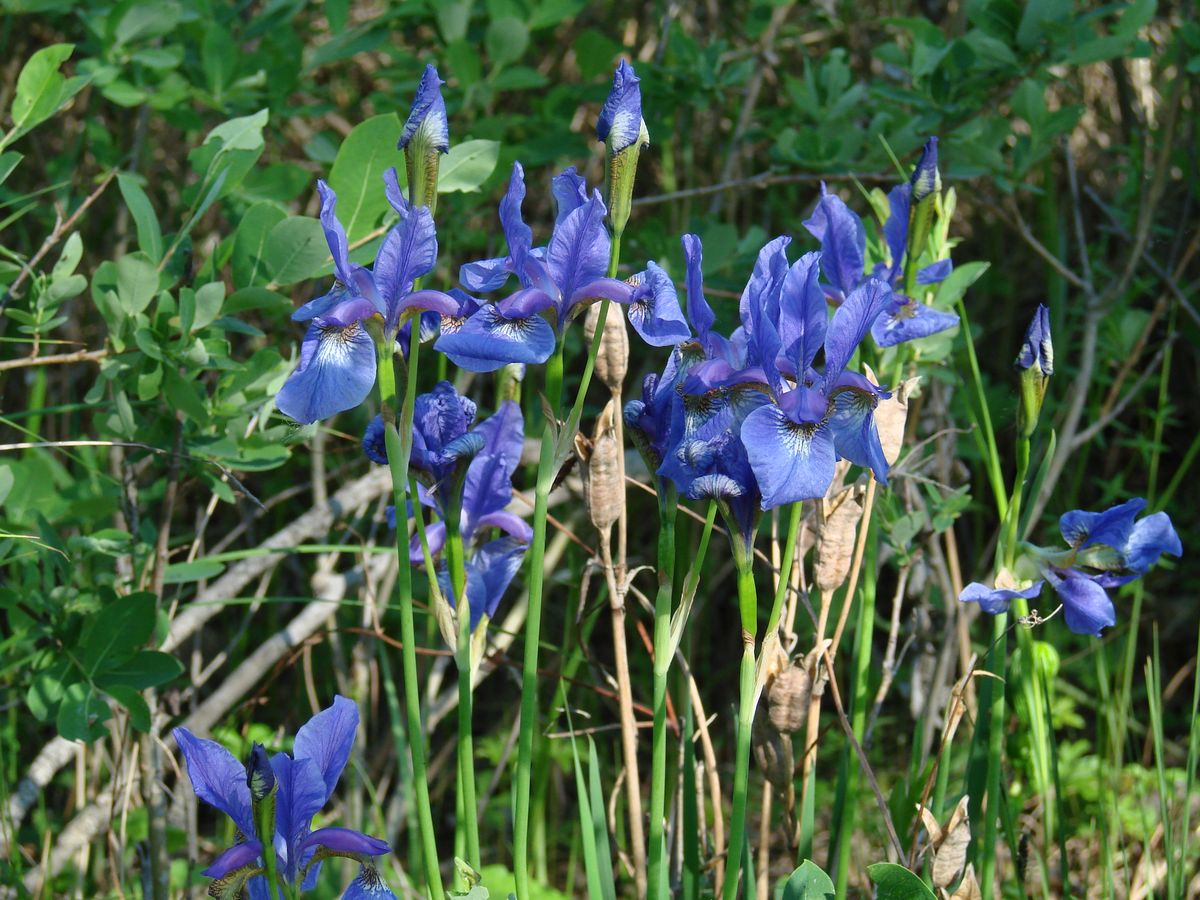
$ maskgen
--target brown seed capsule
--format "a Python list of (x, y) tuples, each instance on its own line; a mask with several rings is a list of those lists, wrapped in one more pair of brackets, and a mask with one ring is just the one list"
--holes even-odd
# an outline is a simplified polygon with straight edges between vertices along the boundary
[(774, 728), (781, 733), (790, 734), (800, 731), (805, 725), (811, 690), (811, 677), (806, 669), (793, 663), (779, 673), (772, 682), (768, 691), (767, 701), (769, 721)]
[(625, 499), (619, 464), (621, 449), (617, 439), (615, 426), (616, 404), (610, 399), (597, 419), (591, 441), (579, 434), (575, 441), (576, 454), (579, 459), (584, 486), (585, 501), (591, 521), (598, 531), (606, 531), (617, 521), (624, 507)]
[[(595, 362), (595, 375), (612, 391), (619, 391), (627, 373), (629, 356), (629, 346), (623, 312), (619, 304), (609, 303), (604, 325), (604, 331)], [(602, 304), (597, 301), (588, 308), (584, 325), (585, 340), (590, 344), (594, 337), (600, 309)]]
[(760, 714), (755, 720), (752, 731), (752, 748), (756, 762), (768, 781), (777, 788), (784, 789), (792, 782), (795, 770), (795, 758), (790, 734), (783, 734), (774, 729)]
[(862, 508), (857, 497), (857, 487), (852, 487), (845, 490), (831, 501), (826, 501), (831, 508), (820, 527), (816, 553), (815, 582), (821, 591), (828, 594), (842, 585), (848, 576), (852, 560), (856, 535), (856, 527), (862, 515)]

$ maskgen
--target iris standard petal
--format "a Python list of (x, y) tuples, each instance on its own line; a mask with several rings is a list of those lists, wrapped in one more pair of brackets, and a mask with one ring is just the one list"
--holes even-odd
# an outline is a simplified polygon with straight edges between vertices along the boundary
[(959, 317), (955, 314), (938, 310), (920, 303), (913, 299), (901, 299), (899, 295), (894, 295), (894, 299), (876, 319), (871, 328), (872, 337), (880, 348), (887, 348), (907, 341), (925, 337), (953, 328), (959, 323)]
[(922, 285), (936, 284), (950, 275), (953, 269), (952, 259), (942, 259), (934, 262), (917, 272), (916, 283)]
[(604, 225), (605, 207), (597, 191), (584, 205), (573, 210), (556, 225), (546, 250), (546, 268), (562, 299), (572, 298), (578, 288), (605, 276), (608, 268), (611, 241)]
[(1113, 626), (1116, 621), (1114, 606), (1106, 591), (1089, 577), (1069, 571), (1064, 578), (1053, 584), (1063, 605), (1064, 620), (1071, 631), (1080, 635), (1099, 636), (1103, 628)]
[(326, 319), (315, 319), (304, 337), (299, 365), (281, 388), (276, 397), (276, 405), (284, 414), (301, 423), (310, 423), (327, 418), (338, 412), (354, 408), (365, 400), (375, 381), (376, 367), (374, 343), (369, 335), (358, 322), (344, 327), (328, 323)]
[[(294, 758), (281, 751), (270, 759), (278, 784), (276, 796), (276, 846), (287, 863), (289, 880), (294, 880), (300, 860), (299, 844), (308, 833), (312, 819), (326, 803), (329, 794), (317, 763), (308, 757)], [(282, 839), (286, 850), (280, 849), (279, 840)]]
[(702, 244), (700, 238), (693, 234), (685, 234), (681, 240), (685, 256), (687, 301), (687, 315), (702, 345), (707, 344), (706, 340), (715, 320), (715, 315), (704, 296), (703, 289), (702, 258)]
[(791, 421), (778, 407), (770, 405), (761, 407), (748, 415), (741, 427), (741, 439), (762, 495), (762, 509), (769, 509), (788, 503), (824, 496), (833, 477), (836, 459), (834, 445), (828, 430), (818, 425), (801, 425)]
[(556, 339), (554, 329), (542, 317), (537, 315), (522, 319), (509, 319), (499, 315), (493, 304), (482, 308), (468, 319), (457, 332), (442, 335), (435, 344), (436, 349), (444, 353), (459, 367), (476, 372), (494, 371), (509, 363), (541, 364), (546, 361), (554, 350)]
[(244, 766), (224, 747), (213, 741), (196, 737), (187, 728), (176, 728), (171, 732), (184, 756), (188, 772), (194, 791), (199, 798), (229, 816), (244, 835), (254, 835), (255, 831), (251, 810), (251, 802)]
[(1178, 557), (1182, 555), (1182, 545), (1167, 513), (1159, 512), (1145, 517), (1136, 523), (1128, 540), (1122, 549), (1127, 567), (1138, 572), (1144, 572), (1165, 553)]
[(459, 279), (463, 286), (468, 290), (480, 292), (489, 292), (501, 288), (508, 280), (513, 271), (508, 257), (497, 257), (464, 264), (460, 268)]
[(301, 852), (314, 848), (323, 847), (338, 854), (359, 854), (371, 857), (379, 856), (392, 852), (389, 844), (385, 841), (345, 827), (325, 827), (317, 830), (308, 835), (299, 845)]
[(976, 602), (984, 612), (994, 615), (1007, 612), (1013, 599), (1020, 597), (1029, 600), (1036, 598), (1040, 593), (1044, 582), (1039, 580), (1028, 588), (1017, 590), (991, 588), (979, 582), (972, 582), (964, 588), (959, 597), (960, 602)]
[(326, 799), (331, 795), (350, 754), (359, 722), (359, 711), (357, 705), (346, 697), (337, 695), (331, 706), (313, 716), (296, 734), (294, 749), (295, 759), (307, 758), (313, 761), (326, 787)]
[(529, 543), (532, 539), (533, 531), (529, 523), (518, 515), (504, 510), (500, 510), (482, 515), (474, 522), (476, 534), (483, 528), (492, 527), (499, 528), (514, 538), (524, 543)]
[(825, 381), (829, 390), (840, 375), (874, 322), (883, 311), (892, 298), (892, 289), (883, 282), (876, 279), (869, 279), (851, 292), (835, 312), (829, 324), (825, 341)]
[[(402, 197), (401, 221), (388, 232), (377, 253), (373, 273), (377, 288), (390, 308), (411, 291), (414, 280), (427, 274), (432, 270), (436, 261), (438, 247), (433, 219), (428, 207), (412, 208)], [(389, 169), (384, 181), (396, 184), (395, 169)]]
[(398, 149), (404, 150), (414, 139), (422, 139), (441, 153), (448, 152), (449, 146), (448, 120), (444, 100), (441, 93), (441, 87), (445, 82), (441, 80), (435, 67), (428, 63), (420, 79), (414, 100), (398, 143)]
[(257, 867), (258, 860), (262, 852), (262, 846), (259, 841), (251, 839), (235, 845), (225, 850), (204, 869), (201, 873), (204, 877), (221, 879), (240, 869), (251, 867)]
[(847, 295), (857, 286), (864, 276), (865, 233), (862, 221), (838, 196), (827, 191), (826, 186), (822, 183), (820, 198), (812, 214), (803, 224), (807, 229), (821, 244), (821, 266), (827, 280), (833, 288), (843, 296)]
[(480, 424), (477, 430), (485, 439), (484, 447), (472, 461), (466, 473), (462, 500), (464, 540), (469, 541), (481, 517), (503, 510), (512, 498), (512, 477), (519, 462), (523, 443), (523, 421), (519, 407), (512, 401), (504, 401), (496, 413)]
[(641, 96), (639, 84), (640, 80), (626, 60), (622, 59), (614, 73), (612, 88), (601, 111), (597, 125), (597, 136), (600, 141), (609, 144), (613, 153), (620, 152), (637, 141), (641, 130), (642, 120)]
[(665, 271), (654, 262), (649, 261), (645, 272), (635, 276), (632, 297), (628, 310), (630, 324), (646, 343), (652, 346), (672, 346), (690, 338), (691, 332), (680, 306), (674, 284)]
[(905, 183), (893, 188), (888, 194), (890, 213), (888, 220), (882, 225), (891, 260), (887, 270), (886, 281), (891, 284), (901, 272), (907, 244), (911, 199), (911, 184)]
[(332, 188), (323, 180), (319, 179), (317, 183), (318, 192), (321, 200), (320, 220), (331, 254), (337, 279), (343, 283), (348, 283), (350, 279), (350, 264), (348, 254), (348, 240), (345, 230), (336, 215), (336, 195)]
[(815, 251), (805, 254), (789, 268), (781, 289), (778, 333), (781, 344), (778, 362), (784, 362), (783, 370), (797, 380), (802, 379), (824, 343), (827, 330), (827, 304), (819, 283), (820, 254)]
[(570, 166), (552, 179), (552, 192), (555, 198), (557, 209), (555, 227), (559, 225), (569, 214), (587, 202), (588, 196), (585, 179), (579, 175), (574, 166)]
[[(514, 161), (511, 175), (508, 187), (499, 207), (499, 215), (509, 248), (509, 259), (512, 270), (524, 279), (523, 271), (526, 267), (527, 258), (532, 249), (532, 229), (523, 221), (521, 208), (526, 191), (523, 169), (519, 161)], [(523, 285), (528, 286), (523, 279)]]
[(1060, 530), (1065, 541), (1075, 549), (1097, 544), (1101, 544), (1120, 550), (1126, 543), (1133, 530), (1135, 517), (1148, 505), (1144, 498), (1133, 498), (1125, 502), (1098, 513), (1081, 510), (1068, 511), (1060, 517)]

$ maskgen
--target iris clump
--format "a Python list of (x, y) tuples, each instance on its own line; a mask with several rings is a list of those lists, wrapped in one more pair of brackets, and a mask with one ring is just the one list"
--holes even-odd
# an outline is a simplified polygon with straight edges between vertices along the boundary
[(367, 898), (394, 898), (372, 860), (391, 851), (387, 842), (346, 827), (330, 826), (312, 830), (313, 819), (328, 803), (351, 753), (360, 717), (356, 703), (338, 695), (331, 706), (312, 717), (296, 734), (292, 754), (280, 752), (269, 757), (261, 744), (255, 744), (246, 767), (217, 742), (196, 737), (187, 728), (177, 728), (172, 732), (183, 754), (196, 796), (232, 818), (240, 837), (202, 872), (215, 880), (209, 891), (212, 896), (242, 896), (243, 892), (256, 900), (271, 898), (267, 873), (274, 872), (289, 897), (314, 888), (324, 859), (341, 857), (359, 862), (359, 873), (342, 896), (344, 900)]
[(1036, 566), (1042, 578), (1021, 589), (996, 589), (977, 582), (969, 584), (960, 595), (961, 602), (977, 602), (984, 611), (994, 615), (1008, 611), (1013, 600), (1019, 597), (1031, 600), (1039, 595), (1044, 584), (1049, 583), (1055, 589), (1068, 629), (1077, 634), (1098, 636), (1103, 629), (1116, 624), (1116, 611), (1108, 590), (1141, 578), (1164, 554), (1182, 556), (1182, 545), (1167, 513), (1159, 512), (1137, 519), (1147, 504), (1143, 498), (1135, 498), (1099, 513), (1080, 510), (1069, 511), (1060, 518), (1060, 531), (1069, 548), (1058, 550), (1026, 545), (1028, 559)]

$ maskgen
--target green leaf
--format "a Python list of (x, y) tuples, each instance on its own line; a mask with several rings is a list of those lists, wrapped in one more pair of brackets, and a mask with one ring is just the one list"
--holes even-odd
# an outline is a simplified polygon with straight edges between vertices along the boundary
[(164, 584), (171, 584), (188, 583), (204, 579), (209, 579), (217, 577), (224, 571), (225, 567), (224, 563), (202, 560), (168, 565), (164, 572)]
[(91, 618), (83, 639), (83, 653), (82, 660), (85, 671), (89, 676), (131, 654), (135, 650), (146, 644), (153, 630), (155, 598), (150, 592), (141, 592), (118, 597), (108, 603)]
[(76, 93), (87, 83), (87, 78), (77, 77), (69, 80), (58, 71), (72, 53), (75, 45), (63, 43), (51, 45), (36, 52), (27, 62), (19, 75), (11, 110), (13, 130), (0, 141), (1, 147), (30, 130), (56, 113)]
[(805, 860), (803, 864), (794, 870), (783, 887), (782, 900), (836, 900), (835, 886), (827, 874), (811, 860)]
[(496, 68), (500, 68), (516, 61), (523, 55), (529, 43), (529, 28), (519, 19), (510, 15), (495, 19), (489, 23), (485, 36), (485, 44), (488, 56)]
[(936, 900), (936, 894), (916, 875), (902, 866), (891, 863), (878, 863), (868, 866), (869, 879), (876, 885), (875, 900)]
[(1152, 20), (1155, 14), (1157, 5), (1156, 0), (1134, 0), (1122, 13), (1113, 30), (1113, 34), (1131, 38), (1135, 38), (1139, 31)]
[(280, 286), (290, 285), (313, 277), (318, 274), (330, 263), (331, 257), (320, 221), (312, 217), (296, 216), (282, 220), (272, 228), (265, 247), (265, 258), (273, 274), (273, 282)]
[(389, 167), (397, 167), (403, 185), (403, 158), (396, 146), (402, 127), (398, 116), (394, 112), (371, 117), (357, 125), (341, 144), (329, 175), (329, 185), (337, 195), (337, 215), (346, 230), (349, 242), (355, 242), (370, 232), (388, 207), (383, 188), (383, 176)]
[(78, 682), (69, 686), (59, 707), (56, 724), (60, 735), (69, 740), (93, 741), (107, 733), (104, 724), (112, 715), (108, 705), (95, 689), (85, 682)]
[(260, 202), (250, 207), (243, 216), (235, 234), (231, 263), (235, 285), (244, 288), (260, 283), (265, 284), (271, 277), (265, 262), (265, 249), (271, 229), (288, 216), (276, 203)]
[(164, 369), (163, 389), (168, 402), (177, 409), (181, 411), (198, 424), (206, 424), (209, 417), (204, 395), (195, 383), (184, 379), (172, 366)]
[(140, 184), (128, 173), (121, 172), (117, 176), (119, 189), (134, 220), (138, 238), (139, 246), (155, 264), (161, 260), (163, 252), (163, 238), (159, 222), (149, 199)]
[(145, 311), (158, 291), (159, 277), (155, 264), (145, 253), (137, 252), (123, 257), (116, 262), (116, 285), (119, 302), (129, 317)]
[(985, 273), (990, 266), (988, 262), (969, 262), (955, 268), (947, 278), (941, 282), (935, 295), (934, 305), (941, 309), (948, 309), (953, 307), (964, 295), (967, 289)]
[(225, 285), (221, 282), (212, 282), (197, 289), (195, 293), (195, 316), (190, 331), (199, 331), (215, 321), (220, 314), (225, 298)]
[(215, 200), (237, 187), (261, 155), (264, 148), (263, 130), (268, 120), (269, 111), (265, 108), (251, 115), (228, 120), (210, 131), (201, 145), (190, 152), (188, 159), (195, 171), (204, 175), (199, 187), (209, 187), (193, 221)]
[(139, 690), (158, 686), (171, 680), (183, 672), (183, 664), (174, 656), (160, 651), (147, 649), (139, 651), (131, 658), (118, 664), (108, 667), (98, 674), (95, 679), (99, 686), (110, 693), (115, 686), (122, 685)]
[(0, 154), (0, 185), (4, 184), (7, 178), (24, 157), (21, 153), (14, 151), (10, 151)]
[(134, 728), (143, 733), (148, 732), (151, 724), (151, 720), (149, 708), (144, 698), (139, 691), (126, 685), (115, 684), (105, 688), (105, 692), (127, 710)]
[(434, 8), (439, 30), (445, 42), (449, 44), (460, 40), (466, 36), (472, 5), (472, 0), (441, 0)]
[(477, 191), (496, 168), (499, 152), (499, 142), (490, 140), (470, 140), (452, 146), (440, 165), (438, 187), (439, 193)]
[(0, 505), (1, 507), (8, 496), (15, 482), (15, 477), (11, 465), (5, 464), (0, 465)]

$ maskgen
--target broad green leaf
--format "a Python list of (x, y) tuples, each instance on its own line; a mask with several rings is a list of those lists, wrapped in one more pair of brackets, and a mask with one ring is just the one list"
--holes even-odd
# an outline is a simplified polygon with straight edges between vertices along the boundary
[(434, 8), (439, 30), (445, 42), (449, 44), (460, 40), (466, 36), (472, 5), (472, 0), (441, 0)]
[(265, 249), (271, 229), (287, 217), (286, 213), (274, 203), (260, 202), (250, 207), (242, 218), (235, 235), (231, 262), (235, 285), (244, 288), (269, 281), (270, 273), (265, 263)]
[(144, 311), (153, 299), (158, 290), (159, 276), (155, 265), (145, 253), (137, 252), (123, 257), (116, 262), (116, 286), (118, 298), (127, 315), (133, 316)]
[(196, 383), (185, 379), (172, 367), (164, 368), (163, 390), (169, 403), (199, 424), (206, 424), (209, 418), (204, 396)]
[(485, 44), (489, 58), (497, 69), (517, 61), (523, 55), (529, 44), (529, 28), (519, 19), (512, 16), (505, 16), (495, 19), (489, 23), (485, 36)]
[(225, 298), (225, 285), (221, 282), (212, 282), (197, 289), (195, 293), (195, 317), (191, 327), (191, 331), (199, 331), (213, 322), (220, 314)]
[(128, 660), (106, 668), (97, 674), (95, 680), (100, 687), (111, 693), (114, 686), (123, 685), (139, 690), (164, 684), (179, 675), (183, 670), (183, 664), (176, 658), (170, 654), (155, 650), (141, 650)]
[(329, 184), (337, 196), (337, 215), (345, 228), (350, 242), (355, 242), (370, 232), (388, 207), (382, 178), (388, 168), (396, 167), (403, 183), (403, 157), (396, 146), (402, 127), (399, 117), (393, 112), (372, 117), (358, 124), (342, 142), (329, 175)]
[(78, 682), (68, 687), (59, 708), (56, 723), (60, 735), (69, 740), (93, 741), (107, 733), (104, 724), (111, 716), (111, 711), (102, 696), (93, 688), (85, 682)]
[(499, 152), (499, 142), (488, 140), (470, 140), (453, 146), (440, 164), (438, 187), (439, 193), (477, 191), (495, 169)]
[(133, 728), (144, 733), (150, 730), (151, 718), (149, 708), (144, 698), (137, 689), (122, 684), (113, 684), (104, 691), (128, 711)]
[(87, 78), (79, 77), (68, 79), (59, 72), (60, 67), (72, 55), (74, 44), (53, 44), (36, 52), (26, 63), (18, 77), (16, 90), (11, 109), (13, 129), (0, 143), (0, 148), (30, 130), (53, 115), (76, 93), (87, 83)]
[(1156, 0), (1134, 0), (1122, 13), (1114, 29), (1114, 34), (1124, 36), (1131, 39), (1135, 37), (1140, 30), (1153, 19), (1156, 11), (1157, 4)]
[(269, 111), (265, 108), (251, 115), (228, 120), (210, 131), (201, 145), (189, 152), (189, 159), (194, 171), (204, 175), (200, 186), (209, 186), (201, 208), (206, 208), (218, 197), (236, 188), (261, 155), (264, 148), (263, 130), (268, 120)]
[(0, 155), (0, 186), (4, 183), (12, 172), (24, 157), (21, 153), (14, 151), (8, 151)]
[(155, 597), (146, 591), (117, 597), (109, 602), (91, 618), (83, 639), (83, 655), (82, 660), (86, 673), (90, 676), (130, 655), (148, 641), (153, 630)]
[(225, 567), (224, 563), (202, 560), (169, 565), (164, 571), (164, 584), (171, 584), (188, 583), (204, 579), (209, 579), (217, 577), (224, 571)]
[(955, 268), (947, 278), (941, 282), (935, 295), (934, 305), (942, 309), (952, 308), (964, 295), (967, 289), (985, 273), (990, 266), (988, 262), (969, 262)]
[(871, 881), (876, 885), (875, 900), (937, 900), (936, 896), (930, 888), (916, 875), (902, 866), (891, 863), (878, 863), (868, 866), (868, 874)]
[(811, 860), (805, 860), (803, 864), (792, 872), (784, 886), (781, 900), (836, 900), (835, 886), (827, 874)]
[(119, 189), (134, 220), (138, 238), (139, 247), (156, 263), (161, 260), (163, 252), (163, 237), (159, 222), (149, 199), (142, 187), (132, 175), (122, 172), (117, 177)]
[(313, 277), (321, 272), (330, 262), (330, 253), (320, 221), (310, 217), (298, 216), (285, 219), (274, 226), (269, 234), (265, 249), (266, 261), (272, 272), (272, 281), (279, 286), (290, 285)]

